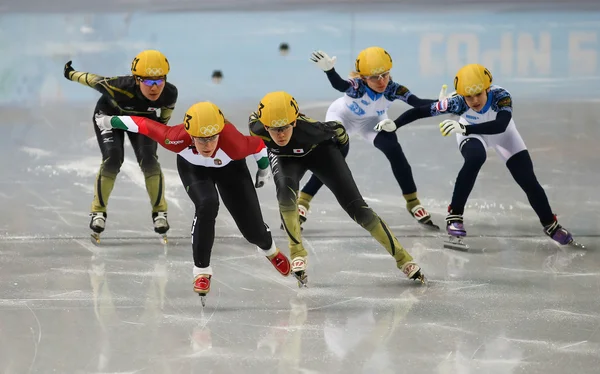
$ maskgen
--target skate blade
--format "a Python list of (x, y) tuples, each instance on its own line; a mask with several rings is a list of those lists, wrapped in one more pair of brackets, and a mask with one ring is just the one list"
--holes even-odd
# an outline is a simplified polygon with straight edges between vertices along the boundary
[(96, 245), (100, 244), (100, 234), (94, 232), (90, 234), (90, 239), (92, 243), (92, 244)]
[(164, 245), (168, 244), (168, 239), (166, 234), (161, 234), (161, 238), (160, 239), (162, 244)]
[(428, 280), (423, 273), (419, 271), (419, 272), (418, 276), (413, 278), (414, 279), (412, 280), (419, 281), (424, 285), (428, 285)]
[(430, 230), (440, 230), (440, 228), (437, 224), (436, 226), (430, 219), (430, 221), (424, 222), (419, 222), (419, 224), (426, 228)]
[(573, 240), (571, 242), (567, 244), (567, 245), (580, 249), (586, 249), (586, 246), (583, 245)]
[(462, 238), (455, 237), (451, 236), (450, 238), (444, 241), (443, 246), (444, 248), (467, 252), (471, 248), (465, 243), (464, 243)]
[(205, 293), (198, 293), (199, 298), (200, 296), (202, 306), (205, 307), (207, 294)]
[(307, 275), (302, 271), (300, 272), (292, 272), (293, 276), (297, 279), (299, 288), (307, 288)]

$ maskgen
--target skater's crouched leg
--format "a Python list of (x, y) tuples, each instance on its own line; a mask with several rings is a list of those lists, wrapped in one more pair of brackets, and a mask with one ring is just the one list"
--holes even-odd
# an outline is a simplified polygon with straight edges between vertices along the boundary
[(96, 178), (94, 189), (94, 198), (92, 203), (91, 212), (101, 212), (106, 213), (108, 200), (114, 186), (116, 178), (120, 170), (120, 168), (123, 162), (123, 154), (121, 150), (117, 148), (113, 148), (108, 152), (108, 157), (103, 160)]
[(404, 249), (385, 222), (362, 200), (356, 200), (349, 204), (345, 209), (352, 219), (368, 231), (396, 260), (397, 267), (401, 269), (404, 264), (413, 260), (412, 256)]
[(297, 194), (298, 182), (293, 180), (291, 177), (282, 176), (275, 179), (277, 190), (277, 196), (281, 218), (282, 221), (289, 240), (290, 256), (292, 259), (298, 257), (306, 257), (307, 253), (302, 244), (301, 237), (301, 230), (297, 202)]

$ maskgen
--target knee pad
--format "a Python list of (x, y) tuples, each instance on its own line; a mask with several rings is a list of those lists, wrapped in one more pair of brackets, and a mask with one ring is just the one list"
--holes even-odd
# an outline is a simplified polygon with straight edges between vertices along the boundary
[(117, 174), (120, 172), (120, 168), (123, 162), (123, 155), (118, 148), (110, 151), (109, 157), (103, 160), (101, 167), (100, 174), (104, 176), (112, 178), (116, 178)]
[(297, 209), (297, 192), (292, 189), (289, 185), (283, 183), (278, 185), (277, 192), (277, 198), (279, 206), (281, 211), (293, 211)]
[(139, 163), (141, 169), (146, 178), (148, 177), (161, 174), (161, 167), (159, 162), (157, 158), (153, 155), (149, 155), (142, 157)]
[(351, 216), (351, 218), (365, 229), (370, 230), (378, 223), (378, 218), (374, 211), (362, 200), (356, 200), (349, 205), (346, 209), (347, 213)]
[(398, 140), (397, 136), (395, 132), (389, 133), (391, 132), (382, 132), (377, 135), (373, 141), (374, 146), (385, 154), (392, 152), (396, 149), (402, 150)]
[(219, 205), (219, 201), (217, 197), (217, 199), (211, 198), (202, 198), (195, 206), (196, 216), (198, 221), (214, 221), (218, 215)]
[(460, 144), (460, 150), (465, 160), (465, 164), (468, 164), (473, 166), (479, 168), (484, 164), (487, 158), (486, 150), (482, 143), (478, 140), (474, 138), (467, 138)]

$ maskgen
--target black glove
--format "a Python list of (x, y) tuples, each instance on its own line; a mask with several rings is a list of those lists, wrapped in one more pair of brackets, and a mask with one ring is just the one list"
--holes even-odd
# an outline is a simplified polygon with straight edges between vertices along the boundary
[(64, 69), (64, 74), (65, 78), (70, 79), (70, 73), (76, 70), (71, 66), (72, 62), (73, 61), (69, 61), (65, 64)]

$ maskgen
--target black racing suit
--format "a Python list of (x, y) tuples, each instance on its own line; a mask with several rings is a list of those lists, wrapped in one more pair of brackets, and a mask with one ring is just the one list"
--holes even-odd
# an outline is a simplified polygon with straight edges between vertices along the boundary
[[(155, 101), (151, 101), (143, 96), (134, 76), (121, 76), (107, 78), (90, 73), (74, 71), (69, 64), (65, 69), (65, 77), (71, 80), (93, 88), (102, 94), (97, 104), (93, 114), (102, 113), (109, 115), (132, 115), (146, 117), (167, 124), (175, 107), (178, 95), (177, 88), (167, 81), (159, 98)], [(102, 212), (106, 214), (108, 199), (113, 188), (116, 177), (124, 160), (124, 141), (125, 131), (117, 129), (102, 131), (98, 128), (92, 118), (93, 125), (102, 155), (102, 163), (96, 180), (94, 198), (91, 209), (92, 212)], [(158, 212), (167, 212), (167, 207), (164, 179), (158, 159), (156, 142), (141, 134), (128, 132), (128, 136), (132, 145), (138, 163), (144, 175), (146, 187), (151, 201), (153, 216)]]
[(268, 149), (271, 168), (276, 186), (277, 196), (282, 221), (288, 235), (291, 258), (306, 257), (307, 253), (302, 244), (297, 201), (299, 182), (308, 169), (315, 175), (332, 191), (339, 203), (352, 219), (368, 231), (395, 259), (399, 268), (407, 262), (412, 261), (412, 258), (399, 243), (386, 224), (365, 202), (358, 189), (347, 164), (340, 150), (348, 141), (348, 136), (342, 124), (337, 121), (320, 122), (301, 115), (297, 120), (289, 143), (284, 146), (277, 145), (258, 118), (255, 112), (249, 118), (250, 133), (263, 139)]

